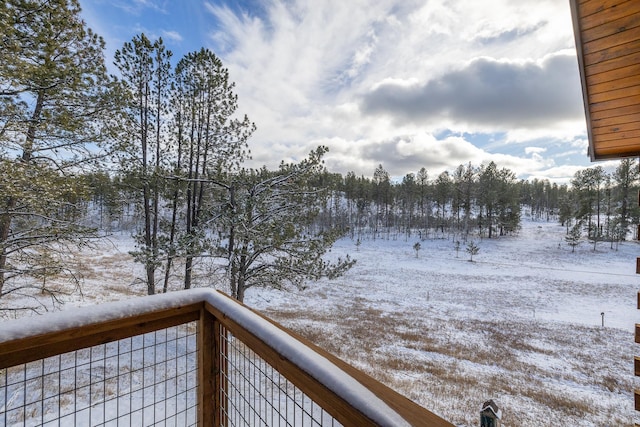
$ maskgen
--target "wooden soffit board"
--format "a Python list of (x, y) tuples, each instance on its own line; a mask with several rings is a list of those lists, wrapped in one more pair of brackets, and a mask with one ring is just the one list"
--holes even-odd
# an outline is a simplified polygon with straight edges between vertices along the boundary
[(598, 160), (640, 156), (640, 0), (570, 0), (587, 123), (589, 142), (589, 153), (592, 160)]

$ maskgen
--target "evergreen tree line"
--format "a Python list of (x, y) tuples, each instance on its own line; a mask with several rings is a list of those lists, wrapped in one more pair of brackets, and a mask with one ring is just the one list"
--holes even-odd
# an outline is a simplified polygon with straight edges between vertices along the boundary
[[(383, 238), (418, 235), (424, 239), (447, 234), (480, 234), (487, 237), (512, 233), (518, 229), (520, 218), (520, 205), (519, 194), (520, 186), (526, 184), (517, 182), (514, 173), (506, 169), (499, 170), (494, 162), (487, 165), (475, 167), (470, 164), (460, 167), (452, 174), (443, 171), (435, 180), (430, 180), (426, 169), (422, 168), (417, 175), (409, 173), (399, 183), (393, 181), (381, 165), (376, 169), (372, 178), (358, 177), (351, 171), (345, 176), (338, 173), (331, 173), (321, 168), (308, 177), (307, 186), (323, 191), (324, 199), (308, 226), (316, 230), (330, 229), (353, 238)], [(114, 230), (130, 229), (141, 226), (136, 221), (141, 218), (128, 201), (135, 199), (127, 182), (138, 178), (127, 175), (115, 175), (111, 177), (105, 170), (83, 175), (83, 179), (89, 190), (93, 211), (97, 213), (100, 228)], [(166, 206), (169, 194), (164, 190), (162, 204)], [(221, 209), (210, 205), (209, 209), (213, 211)], [(206, 198), (215, 197), (205, 193)]]
[(564, 194), (560, 194), (556, 203), (559, 221), (566, 226), (567, 235), (566, 240), (574, 249), (584, 234), (593, 244), (594, 252), (599, 241), (609, 241), (611, 247), (630, 237), (638, 239), (638, 224), (640, 224), (640, 209), (638, 205), (638, 181), (640, 177), (640, 168), (635, 159), (622, 159), (615, 170), (610, 175), (600, 166), (585, 169), (577, 171), (571, 181), (571, 189)]
[[(511, 170), (498, 168), (495, 163), (476, 166), (469, 164), (459, 166), (452, 172), (444, 171), (432, 179), (425, 168), (407, 175), (395, 182), (380, 164), (371, 177), (357, 176), (352, 171), (344, 175), (320, 170), (309, 178), (312, 187), (326, 189), (326, 201), (309, 226), (316, 230), (330, 229), (356, 240), (381, 238), (404, 239), (447, 238), (466, 241), (470, 238), (489, 238), (517, 233), (523, 213), (534, 220), (558, 221), (565, 226), (567, 235), (584, 236), (595, 243), (599, 241), (618, 242), (630, 237), (637, 238), (637, 228), (632, 226), (640, 223), (640, 209), (634, 199), (639, 189), (640, 170), (635, 159), (623, 159), (613, 173), (607, 174), (601, 166), (586, 168), (575, 173), (570, 185), (553, 183), (548, 180), (517, 180)], [(123, 182), (127, 179), (117, 176), (111, 179), (104, 171), (85, 176), (101, 227), (130, 230), (137, 225), (130, 223), (135, 214), (126, 201), (131, 199)]]
[(426, 168), (422, 168), (416, 173), (408, 173), (398, 182), (392, 181), (388, 172), (380, 165), (375, 169), (372, 179), (349, 172), (343, 178), (340, 174), (330, 175), (324, 178), (331, 190), (333, 204), (325, 209), (322, 216), (323, 224), (339, 228), (353, 238), (409, 238), (454, 237), (466, 240), (470, 234), (490, 237), (516, 232), (520, 223), (520, 206), (518, 182), (515, 173), (505, 168), (500, 168), (493, 162), (479, 166), (461, 165), (452, 172), (445, 171), (431, 179)]

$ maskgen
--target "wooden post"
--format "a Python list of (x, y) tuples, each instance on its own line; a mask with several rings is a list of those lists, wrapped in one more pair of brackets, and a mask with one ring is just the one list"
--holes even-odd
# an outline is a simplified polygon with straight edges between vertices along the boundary
[[(634, 399), (635, 407), (636, 411), (640, 411), (640, 391), (636, 389), (634, 392)], [(640, 359), (636, 355), (634, 358), (634, 369), (636, 377), (640, 376)], [(640, 344), (640, 325), (636, 324), (635, 333), (635, 342)], [(636, 261), (636, 274), (640, 274), (640, 257), (638, 257)], [(640, 309), (640, 291), (637, 296), (637, 308)], [(637, 239), (640, 240), (640, 225), (638, 225), (638, 230)], [(640, 190), (638, 193), (638, 204), (640, 207)]]
[(228, 426), (228, 365), (227, 361), (228, 355), (228, 344), (227, 346), (228, 333), (222, 324), (216, 319), (213, 324), (215, 346), (213, 350), (214, 376), (214, 404), (215, 412), (214, 416), (215, 426)]
[(202, 307), (200, 314), (197, 339), (198, 339), (198, 426), (206, 427), (221, 426), (216, 421), (215, 417), (218, 412), (215, 400), (216, 390), (214, 385), (215, 371), (215, 361), (216, 357), (214, 332), (214, 317), (206, 310)]

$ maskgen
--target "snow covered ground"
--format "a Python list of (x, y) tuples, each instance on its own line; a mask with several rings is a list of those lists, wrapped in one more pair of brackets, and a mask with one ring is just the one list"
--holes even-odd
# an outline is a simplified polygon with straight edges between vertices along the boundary
[(249, 291), (247, 303), (265, 312), (459, 426), (478, 426), (481, 402), (492, 398), (503, 410), (504, 426), (539, 426), (542, 420), (552, 420), (555, 426), (610, 426), (633, 425), (633, 355), (640, 353), (633, 343), (633, 327), (638, 318), (636, 295), (640, 281), (635, 274), (635, 259), (640, 253), (639, 244), (625, 241), (616, 253), (608, 243), (600, 242), (595, 253), (591, 244), (584, 242), (574, 252), (563, 242), (564, 228), (554, 223), (526, 221), (519, 236), (477, 241), (480, 251), (472, 263), (463, 248), (457, 256), (452, 240), (441, 239), (422, 241), (418, 259), (412, 248), (417, 239), (363, 241), (358, 250), (352, 240), (341, 240), (332, 253), (351, 253), (359, 262), (341, 279), (313, 284), (305, 291), (288, 293), (269, 290)]
[[(520, 235), (477, 241), (480, 251), (471, 263), (462, 243), (458, 256), (451, 238), (422, 241), (418, 258), (412, 248), (419, 238), (363, 240), (358, 247), (350, 238), (339, 241), (329, 255), (338, 256), (348, 253), (359, 261), (342, 279), (309, 283), (307, 289), (282, 291), (258, 288), (249, 289), (245, 303), (269, 315), (443, 417), (460, 426), (478, 426), (480, 404), (492, 398), (503, 411), (503, 426), (538, 426), (548, 419), (551, 424), (566, 426), (610, 426), (632, 425), (636, 416), (633, 409), (633, 355), (639, 353), (632, 334), (639, 317), (635, 299), (640, 283), (635, 273), (635, 258), (640, 255), (640, 244), (624, 241), (616, 252), (607, 242), (600, 242), (595, 253), (587, 241), (574, 251), (563, 242), (564, 228), (553, 222), (524, 221)], [(135, 278), (142, 277), (140, 266), (134, 264), (127, 252), (132, 249), (131, 239), (125, 234), (116, 235), (97, 252), (76, 254), (73, 261), (82, 268), (84, 298), (75, 297), (61, 308), (65, 309), (144, 294), (145, 286)], [(199, 283), (216, 285), (214, 268), (202, 263)]]

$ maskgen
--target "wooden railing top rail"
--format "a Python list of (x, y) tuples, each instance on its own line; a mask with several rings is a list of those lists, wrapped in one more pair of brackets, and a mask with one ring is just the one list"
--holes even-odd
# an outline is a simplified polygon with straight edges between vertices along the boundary
[(31, 318), (5, 321), (0, 329), (0, 368), (11, 366), (176, 325), (199, 319), (203, 308), (227, 329), (319, 403), (327, 405), (347, 405), (355, 409), (374, 424), (391, 426), (416, 425), (443, 427), (452, 425), (341, 360), (225, 295), (209, 289), (196, 289), (102, 304), (98, 306), (81, 308)]
[(84, 307), (26, 318), (7, 321), (3, 321), (0, 330), (0, 369), (100, 344), (198, 320), (204, 303), (202, 292), (176, 292), (160, 295), (148, 296)]

